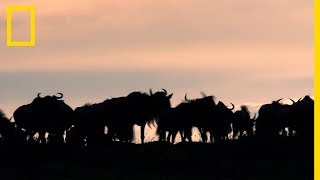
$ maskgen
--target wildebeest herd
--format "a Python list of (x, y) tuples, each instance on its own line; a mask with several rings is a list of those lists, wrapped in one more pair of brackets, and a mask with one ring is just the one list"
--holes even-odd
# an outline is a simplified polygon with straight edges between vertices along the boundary
[(262, 105), (257, 114), (252, 118), (248, 109), (244, 104), (240, 110), (233, 112), (235, 106), (230, 102), (231, 108), (226, 106), (222, 101), (217, 102), (213, 96), (207, 96), (203, 93), (201, 98), (195, 99), (188, 99), (185, 94), (185, 100), (175, 107), (171, 107), (170, 99), (173, 95), (162, 89), (162, 91), (145, 93), (139, 92), (133, 92), (126, 96), (108, 99), (102, 102), (93, 104), (86, 104), (80, 107), (73, 109), (64, 102), (62, 92), (52, 96), (46, 96), (42, 97), (40, 93), (30, 104), (23, 105), (16, 109), (13, 114), (13, 118), (7, 118), (3, 112), (0, 112), (0, 131), (2, 144), (68, 144), (75, 146), (84, 148), (90, 146), (95, 146), (110, 141), (132, 142), (134, 134), (133, 128), (135, 124), (141, 127), (140, 141), (144, 144), (145, 130), (145, 126), (157, 128), (156, 133), (159, 137), (159, 141), (167, 141), (174, 144), (177, 134), (181, 135), (181, 141), (192, 141), (192, 128), (198, 128), (202, 142), (218, 143), (223, 141), (241, 138), (245, 136), (250, 137), (252, 136), (263, 139), (271, 139), (277, 136), (296, 136), (306, 141), (313, 142), (314, 102), (309, 96), (302, 97), (297, 101), (291, 100), (292, 104), (282, 104), (280, 99), (267, 104)]

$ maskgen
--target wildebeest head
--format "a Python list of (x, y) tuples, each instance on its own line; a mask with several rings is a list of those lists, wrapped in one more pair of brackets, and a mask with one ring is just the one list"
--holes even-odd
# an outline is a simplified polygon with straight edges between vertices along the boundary
[(313, 133), (314, 129), (314, 101), (311, 97), (307, 95), (301, 100), (292, 105), (292, 110), (293, 120), (296, 127), (296, 135), (300, 137), (302, 137), (303, 141), (307, 142), (312, 144), (313, 143), (312, 139), (314, 135)]
[(153, 102), (154, 107), (158, 112), (156, 113), (160, 113), (171, 108), (171, 105), (170, 100), (172, 97), (173, 93), (172, 93), (168, 95), (167, 91), (164, 89), (161, 90), (163, 91), (159, 91), (155, 93), (152, 93), (152, 90), (150, 90), (150, 96)]
[(224, 120), (226, 126), (228, 126), (234, 121), (235, 117), (234, 113), (232, 111), (235, 107), (233, 103), (231, 103), (232, 107), (233, 108), (228, 108), (223, 102), (219, 101), (215, 108), (216, 112), (218, 115), (220, 119)]
[(41, 93), (38, 93), (37, 97), (33, 100), (31, 104), (34, 106), (40, 106), (38, 107), (45, 106), (52, 106), (58, 102), (64, 100), (61, 100), (63, 96), (63, 94), (61, 93), (57, 93), (58, 96), (54, 95), (53, 96), (49, 96), (41, 97)]
[(307, 95), (300, 101), (302, 101), (308, 104), (312, 105), (314, 102), (314, 100), (308, 95)]
[(219, 101), (217, 105), (218, 109), (228, 112), (232, 112), (232, 111), (235, 107), (233, 103), (229, 103), (232, 105), (232, 108), (228, 108), (223, 102)]
[[(314, 102), (314, 101), (311, 97), (307, 95), (303, 99), (301, 98), (296, 102), (292, 105), (292, 107), (293, 111), (297, 112), (311, 113), (313, 114)], [(302, 114), (304, 113), (300, 113)]]
[(13, 137), (14, 130), (15, 126), (14, 128), (14, 123), (12, 123), (11, 124), (10, 119), (8, 119), (2, 111), (0, 108), (0, 131), (1, 137), (0, 139), (6, 138), (9, 142), (11, 137), (12, 139)]
[(1, 109), (0, 110), (0, 118), (6, 117), (5, 116), (5, 115)]
[(2, 110), (0, 110), (0, 120), (8, 120), (8, 118), (7, 118)]

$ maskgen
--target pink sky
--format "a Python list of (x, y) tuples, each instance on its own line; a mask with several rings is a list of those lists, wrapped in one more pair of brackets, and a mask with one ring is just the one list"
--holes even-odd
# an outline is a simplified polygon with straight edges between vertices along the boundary
[[(25, 0), (3, 1), (0, 11), (1, 23), (5, 20), (5, 7), (9, 5), (34, 5), (37, 10), (37, 48), (7, 48), (3, 44), (0, 48), (1, 52), (1, 71), (12, 71), (19, 70), (23, 71), (52, 70), (97, 70), (164, 69), (203, 69), (214, 70), (218, 68), (243, 68), (248, 66), (252, 68), (269, 69), (279, 66), (285, 65), (289, 68), (282, 68), (282, 73), (286, 73), (290, 76), (297, 74), (291, 69), (299, 67), (299, 73), (308, 76), (313, 68), (312, 58), (313, 54), (313, 1), (299, 0), (281, 0), (276, 2), (247, 0), (231, 1), (211, 1), (207, 0), (193, 1), (184, 0), (168, 1), (131, 1), (127, 0), (115, 1), (92, 0), (78, 1), (71, 0), (67, 2), (60, 0), (53, 1)], [(16, 27), (13, 33), (18, 37), (21, 33), (21, 29), (25, 30), (27, 25), (24, 17), (14, 19)], [(3, 27), (0, 36), (5, 37)]]
[[(204, 91), (208, 94), (217, 96), (217, 100), (227, 102), (231, 101), (238, 105), (247, 104), (256, 110), (261, 103), (267, 103), (278, 98), (299, 98), (307, 94), (313, 95), (313, 0), (283, 0), (273, 1), (239, 0), (235, 1), (189, 0), (136, 1), (122, 0), (65, 0), (2, 0), (0, 11), (0, 83), (0, 107), (9, 117), (19, 105), (28, 103), (40, 92), (52, 94), (58, 91), (65, 93), (65, 100), (74, 108), (88, 102), (98, 102), (107, 98), (125, 95), (134, 90), (146, 91), (150, 88), (156, 89), (165, 88), (174, 93), (173, 105), (179, 104), (187, 91), (191, 98), (200, 97), (200, 91)], [(5, 47), (5, 8), (10, 5), (32, 5), (36, 7), (36, 47)], [(25, 30), (29, 28), (26, 15), (17, 13), (14, 17), (14, 27), (13, 34), (16, 39), (27, 38)]]

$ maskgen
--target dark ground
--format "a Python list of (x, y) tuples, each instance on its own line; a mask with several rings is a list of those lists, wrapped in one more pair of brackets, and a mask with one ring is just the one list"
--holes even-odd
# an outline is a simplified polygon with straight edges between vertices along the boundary
[(5, 180), (16, 179), (66, 180), (73, 179), (77, 180), (114, 179), (120, 180), (125, 179), (151, 179), (162, 180), (195, 179), (200, 180), (204, 179), (223, 180), (295, 180), (309, 180), (313, 179), (313, 150), (312, 146), (297, 142), (295, 138), (282, 137), (271, 141), (251, 139), (245, 139), (225, 142), (218, 144), (188, 143), (180, 143), (175, 145), (171, 145), (164, 142), (155, 142), (144, 144), (127, 144), (116, 142), (106, 145), (84, 150), (73, 148), (66, 145), (61, 146), (47, 145), (27, 145), (11, 147), (4, 146), (0, 147), (1, 164), (0, 169), (0, 178)]

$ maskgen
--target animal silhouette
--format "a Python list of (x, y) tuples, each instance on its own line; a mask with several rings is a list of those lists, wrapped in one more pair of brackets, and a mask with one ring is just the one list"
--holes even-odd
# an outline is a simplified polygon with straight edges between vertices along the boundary
[(232, 121), (233, 133), (233, 137), (237, 137), (239, 133), (239, 137), (242, 137), (246, 131), (247, 136), (253, 136), (253, 129), (254, 125), (255, 117), (251, 119), (250, 117), (250, 113), (247, 106), (243, 105), (240, 108), (242, 109), (235, 112), (235, 118), (233, 122)]
[(13, 115), (15, 122), (18, 127), (26, 130), (28, 135), (32, 139), (37, 132), (39, 135), (39, 139), (38, 139), (40, 143), (46, 143), (45, 134), (47, 132), (50, 134), (54, 134), (57, 138), (60, 143), (63, 143), (63, 137), (64, 131), (68, 129), (73, 123), (73, 109), (62, 101), (63, 96), (62, 92), (57, 94), (61, 96), (57, 96), (56, 95), (50, 96), (40, 97), (40, 92), (37, 97), (29, 104), (23, 105), (14, 111)]
[(80, 128), (79, 132), (82, 136), (87, 138), (89, 143), (98, 139), (103, 139), (105, 126), (108, 128), (108, 134), (112, 139), (126, 142), (130, 142), (133, 137), (133, 125), (137, 125), (141, 127), (140, 137), (142, 143), (144, 143), (145, 125), (153, 124), (156, 120), (161, 112), (171, 107), (170, 100), (173, 94), (167, 95), (167, 91), (164, 89), (161, 91), (154, 93), (150, 90), (150, 94), (138, 92), (132, 92), (127, 96), (108, 99), (100, 103), (79, 107), (75, 109), (75, 119), (77, 119), (75, 126)]

